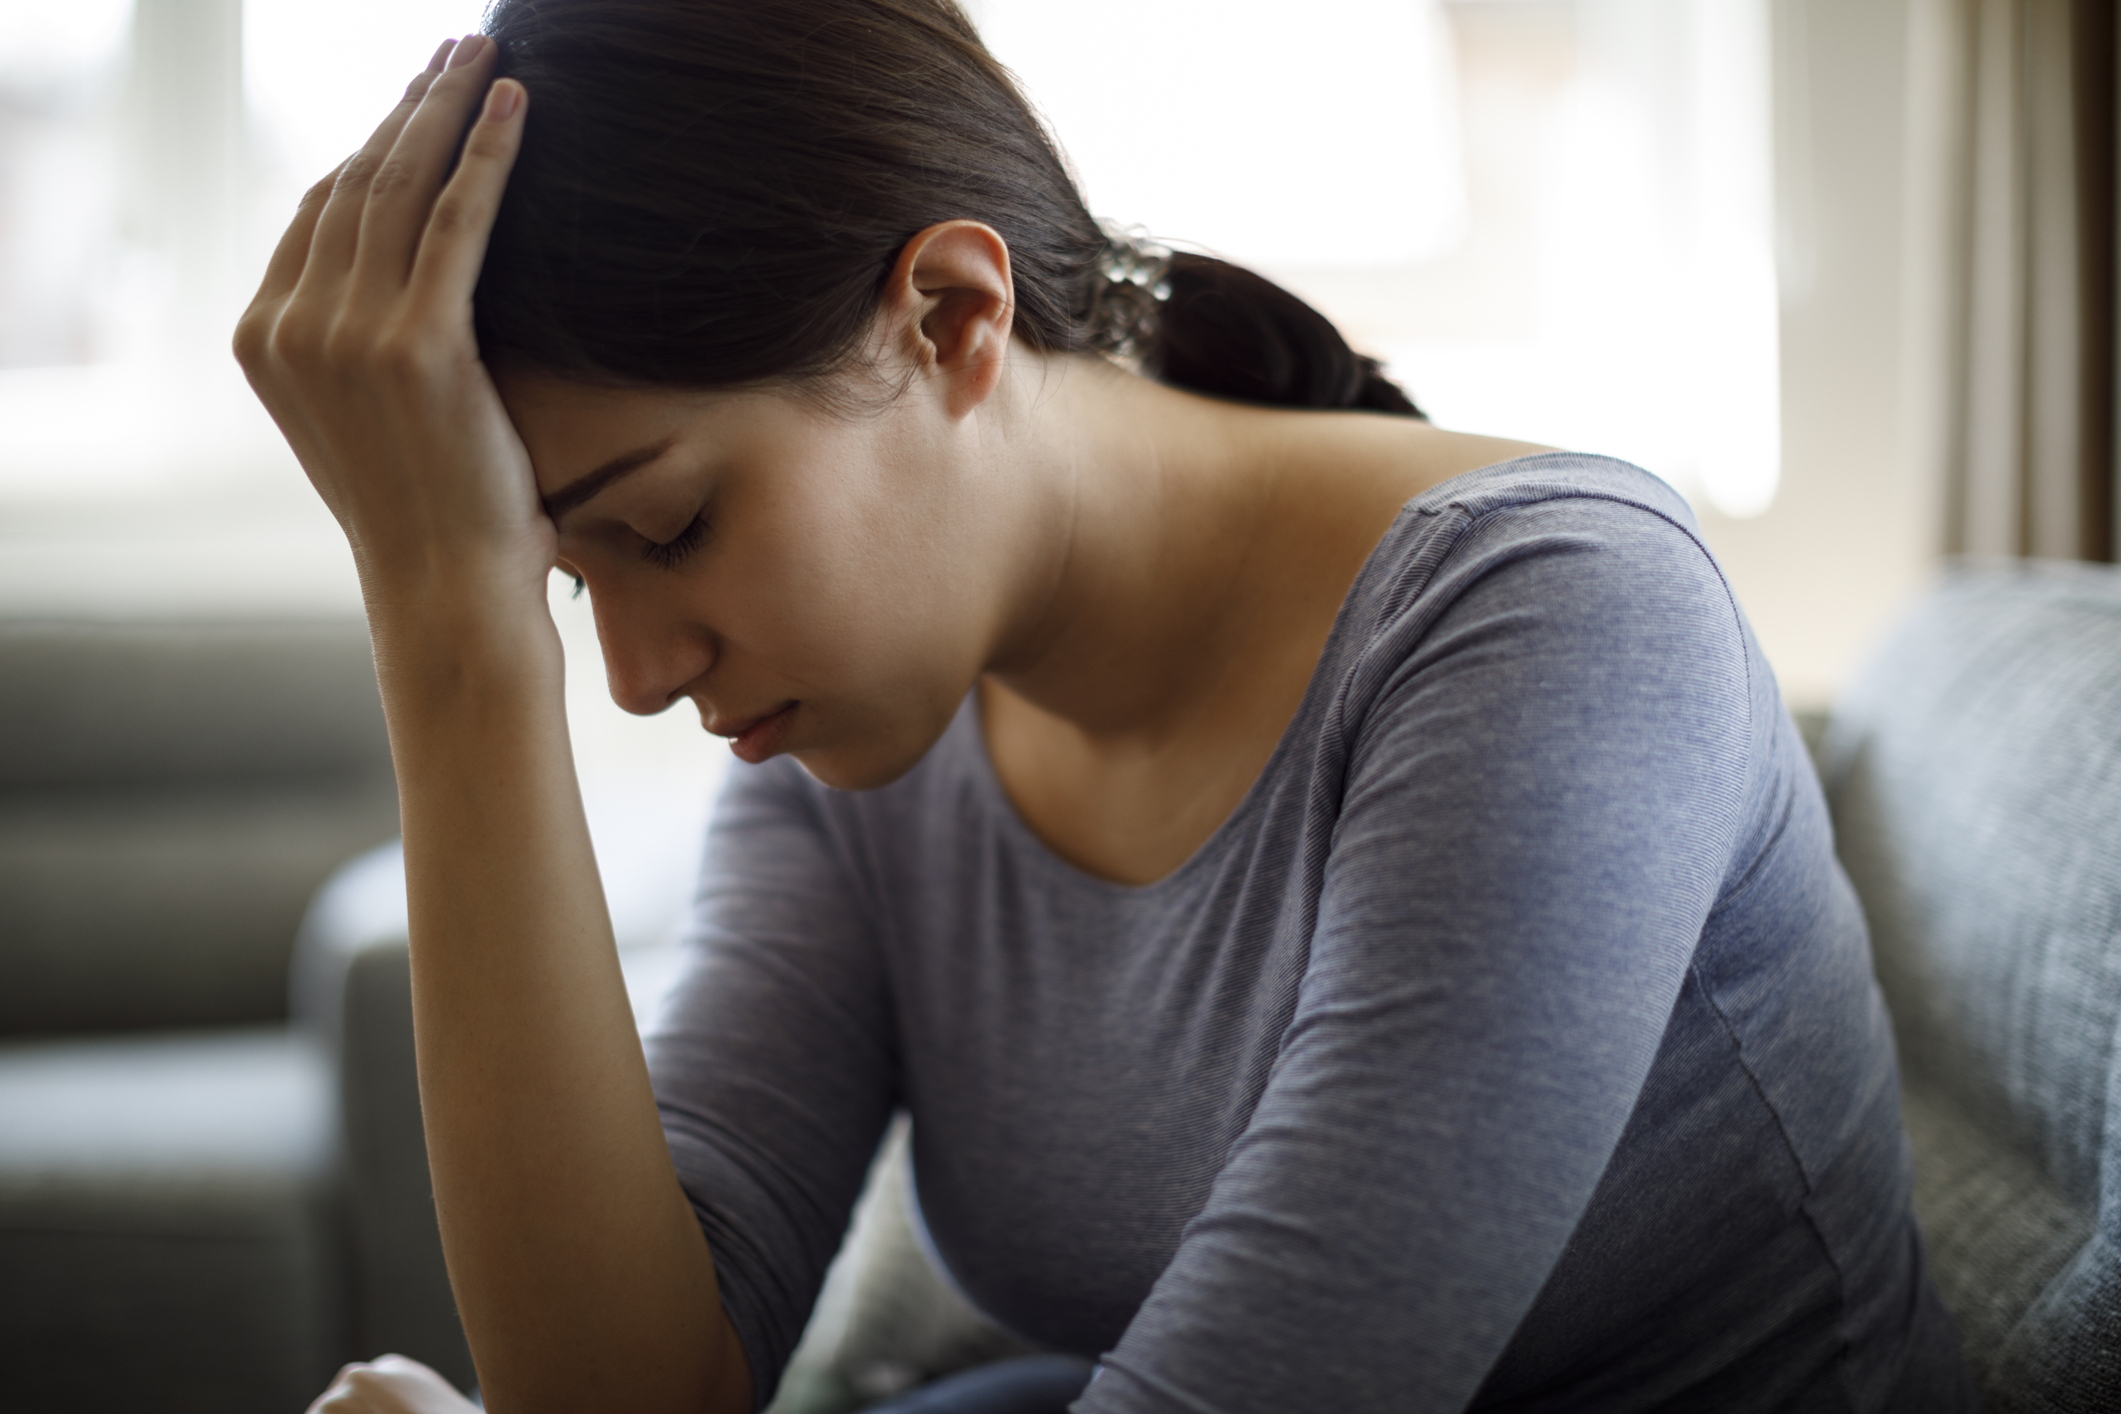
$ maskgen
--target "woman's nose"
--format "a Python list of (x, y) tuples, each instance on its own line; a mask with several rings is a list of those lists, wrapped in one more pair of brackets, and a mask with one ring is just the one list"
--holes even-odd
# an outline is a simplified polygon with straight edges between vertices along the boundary
[(712, 668), (715, 654), (712, 643), (704, 634), (680, 632), (675, 626), (654, 628), (635, 615), (618, 612), (599, 608), (596, 621), (610, 694), (615, 703), (629, 713), (646, 716), (662, 712), (683, 695), (686, 688)]

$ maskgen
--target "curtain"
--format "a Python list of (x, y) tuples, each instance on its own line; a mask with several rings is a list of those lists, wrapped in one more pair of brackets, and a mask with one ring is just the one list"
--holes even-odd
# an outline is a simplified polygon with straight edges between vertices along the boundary
[(2111, 560), (2116, 548), (2116, 242), (2116, 29), (2113, 0), (1958, 0), (1964, 55), (1959, 156), (1958, 326), (1945, 547), (1955, 553)]

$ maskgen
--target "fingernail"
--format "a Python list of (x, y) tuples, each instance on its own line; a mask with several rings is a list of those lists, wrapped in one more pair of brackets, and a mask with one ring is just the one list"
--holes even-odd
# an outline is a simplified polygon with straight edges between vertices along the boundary
[(519, 85), (509, 80), (498, 80), (491, 86), (485, 107), (485, 117), (488, 121), (503, 122), (512, 117), (518, 106), (521, 90)]
[(486, 41), (484, 35), (472, 34), (464, 37), (455, 47), (449, 58), (447, 68), (460, 67), (470, 62), (482, 53)]
[(445, 61), (456, 41), (452, 39), (445, 39), (438, 47), (426, 66), (425, 72), (430, 73), (438, 72), (443, 66)]

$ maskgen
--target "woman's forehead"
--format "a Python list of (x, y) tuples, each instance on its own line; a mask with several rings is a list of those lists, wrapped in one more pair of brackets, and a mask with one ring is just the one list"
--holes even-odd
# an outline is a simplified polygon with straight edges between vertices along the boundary
[(530, 454), (540, 494), (550, 507), (562, 497), (561, 511), (588, 498), (568, 492), (595, 479), (606, 484), (676, 448), (731, 452), (745, 445), (776, 442), (814, 432), (821, 413), (806, 400), (767, 388), (696, 390), (594, 384), (544, 373), (514, 371), (495, 375), (503, 401)]

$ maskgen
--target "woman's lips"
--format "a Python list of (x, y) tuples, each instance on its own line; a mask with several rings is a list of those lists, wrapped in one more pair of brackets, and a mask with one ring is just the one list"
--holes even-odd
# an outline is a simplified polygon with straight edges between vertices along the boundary
[(763, 762), (782, 750), (798, 703), (791, 701), (768, 714), (735, 724), (730, 728), (715, 728), (715, 733), (730, 737), (732, 752), (740, 759), (752, 764)]

